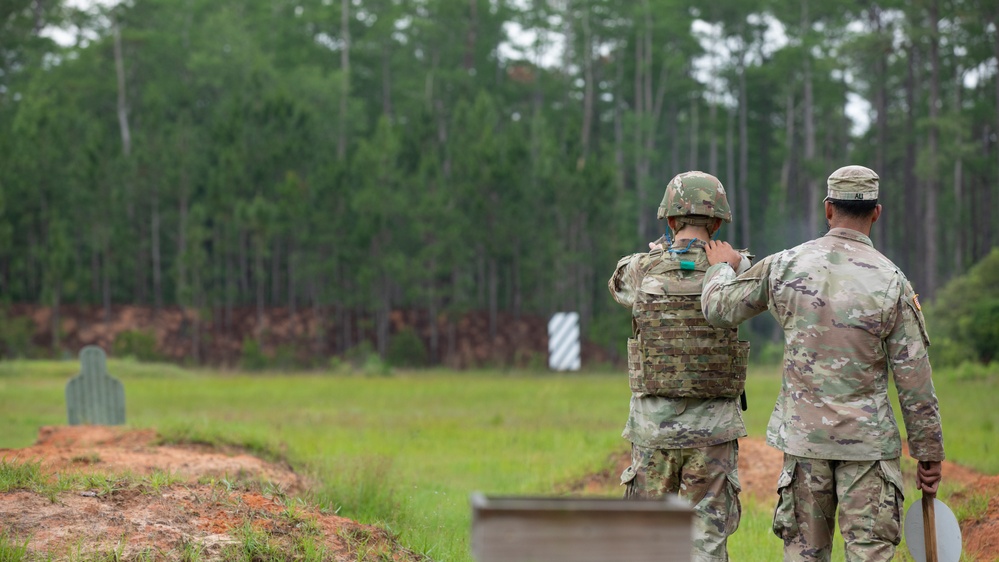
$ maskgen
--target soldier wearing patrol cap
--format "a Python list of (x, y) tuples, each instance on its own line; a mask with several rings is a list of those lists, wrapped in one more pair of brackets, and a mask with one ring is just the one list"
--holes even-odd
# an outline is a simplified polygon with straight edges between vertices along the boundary
[(778, 498), (772, 530), (784, 540), (784, 560), (829, 560), (838, 507), (840, 533), (846, 541), (846, 560), (890, 561), (900, 540), (903, 486), (900, 468), (901, 442), (888, 394), (889, 372), (897, 389), (911, 456), (919, 461), (915, 480), (920, 491), (936, 493), (944, 457), (940, 417), (927, 350), (929, 344), (918, 298), (902, 271), (873, 247), (869, 234), (882, 209), (878, 203), (879, 179), (875, 171), (856, 165), (840, 168), (829, 176), (824, 207), (830, 229), (825, 236), (767, 257), (741, 275), (732, 269), (741, 259), (727, 244), (711, 242), (706, 250), (711, 266), (704, 277), (703, 312), (712, 325), (731, 328), (769, 309), (785, 332), (783, 383), (767, 429), (767, 443), (784, 452), (784, 465), (778, 481)]
[[(738, 404), (745, 380), (749, 343), (738, 341), (736, 329), (716, 329), (705, 323), (700, 304), (701, 281), (709, 265), (703, 248), (724, 222), (731, 222), (731, 213), (724, 188), (716, 177), (696, 170), (677, 175), (668, 183), (657, 217), (667, 220), (668, 233), (650, 245), (650, 251), (623, 257), (607, 285), (615, 301), (633, 310), (633, 337), (628, 340), (629, 385), (632, 393), (629, 416), (622, 436), (632, 442), (632, 463), (620, 477), (627, 497), (654, 498), (676, 493), (692, 502), (695, 512), (694, 561), (727, 561), (727, 537), (737, 529), (741, 513), (737, 464), (737, 438), (747, 435)], [(743, 252), (735, 266), (742, 272), (750, 267), (750, 257)]]

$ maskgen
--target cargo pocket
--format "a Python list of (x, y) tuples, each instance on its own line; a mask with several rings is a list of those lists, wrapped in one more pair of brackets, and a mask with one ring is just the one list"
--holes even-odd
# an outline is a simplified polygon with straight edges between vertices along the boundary
[(622, 473), (620, 477), (620, 484), (626, 486), (624, 495), (625, 499), (631, 499), (640, 497), (635, 489), (635, 480), (637, 475), (637, 471), (633, 464), (626, 468)]
[(727, 510), (729, 516), (726, 522), (726, 536), (731, 536), (738, 528), (741, 521), (742, 509), (739, 495), (742, 489), (738, 477), (737, 472), (733, 471), (727, 474), (729, 498), (729, 509)]
[(772, 529), (775, 535), (781, 538), (787, 543), (798, 535), (799, 530), (795, 515), (795, 500), (792, 485), (797, 461), (793, 459), (785, 459), (784, 465), (778, 481), (778, 500), (773, 519)]
[(892, 460), (882, 460), (878, 462), (878, 473), (882, 479), (882, 488), (879, 501), (875, 508), (874, 524), (872, 530), (874, 537), (880, 540), (890, 542), (897, 546), (901, 540), (901, 511), (904, 500), (900, 463), (898, 459)]

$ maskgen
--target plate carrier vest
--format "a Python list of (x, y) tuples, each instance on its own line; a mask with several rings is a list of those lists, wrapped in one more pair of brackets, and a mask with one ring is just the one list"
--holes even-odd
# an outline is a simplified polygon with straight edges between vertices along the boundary
[[(738, 341), (738, 328), (716, 328), (707, 323), (701, 309), (701, 284), (709, 265), (702, 243), (695, 242), (689, 253), (676, 254), (660, 250), (652, 251), (640, 266), (644, 269), (643, 288), (639, 290), (633, 309), (633, 337), (628, 340), (629, 381), (632, 392), (672, 398), (738, 398), (744, 391), (750, 344), (746, 341)], [(650, 275), (662, 283), (651, 283), (651, 293), (643, 290)]]

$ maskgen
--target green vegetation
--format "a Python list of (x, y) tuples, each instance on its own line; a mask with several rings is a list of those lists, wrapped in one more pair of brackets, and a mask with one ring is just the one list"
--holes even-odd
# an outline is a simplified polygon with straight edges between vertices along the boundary
[(35, 327), (33, 320), (25, 316), (13, 316), (4, 307), (0, 306), (0, 357), (9, 359), (33, 357), (38, 351), (32, 343)]
[(28, 547), (28, 543), (27, 539), (23, 540), (15, 540), (8, 535), (6, 531), (0, 531), (0, 561), (5, 562), (19, 562), (27, 560)]
[[(486, 311), (493, 323), (504, 315), (540, 314), (567, 307), (583, 313), (583, 327), (599, 345), (618, 345), (628, 325), (602, 288), (619, 256), (641, 250), (664, 232), (654, 213), (670, 176), (687, 169), (702, 169), (723, 178), (736, 218), (720, 235), (763, 256), (813, 237), (823, 230), (821, 196), (826, 176), (843, 163), (869, 164), (882, 177), (887, 220), (875, 224), (876, 243), (929, 296), (999, 244), (993, 213), (999, 171), (990, 138), (999, 127), (993, 67), (996, 36), (994, 2), (865, 2), (829, 0), (818, 10), (796, 0), (708, 3), (698, 0), (532, 2), (509, 0), (297, 0), (149, 0), (90, 2), (14, 0), (0, 6), (0, 294), (4, 300), (50, 307), (89, 305), (110, 310), (113, 303), (185, 307), (229, 331), (247, 309), (281, 308), (318, 315), (303, 337), (331, 355), (371, 337), (384, 355), (392, 339), (393, 314), (402, 309), (447, 320), (440, 341), (466, 311)], [(32, 354), (13, 325), (0, 350), (11, 357)], [(61, 354), (59, 328), (50, 320), (44, 353)], [(427, 345), (429, 363), (440, 364), (449, 347)], [(186, 323), (185, 334), (205, 345), (208, 335)], [(876, 120), (854, 119), (854, 109), (866, 107)]]
[(987, 363), (999, 359), (999, 248), (995, 248), (983, 259), (970, 268), (967, 273), (951, 280), (940, 292), (935, 302), (926, 309), (927, 322), (933, 345), (931, 351), (934, 358), (939, 360), (936, 365), (956, 365), (969, 360)]
[[(154, 366), (111, 360), (108, 370), (125, 383), (130, 426), (156, 428), (169, 440), (245, 445), (264, 456), (282, 456), (323, 483), (308, 499), (330, 512), (386, 527), (408, 547), (441, 561), (468, 561), (469, 492), (477, 490), (490, 494), (548, 494), (583, 476), (608, 467), (611, 457), (628, 449), (620, 434), (629, 398), (620, 375), (505, 372), (396, 371), (392, 377), (316, 374), (267, 375), (167, 369), (163, 376), (149, 376)], [(999, 372), (983, 370), (967, 377), (958, 370), (938, 370), (935, 376), (945, 423), (948, 458), (986, 473), (999, 474), (999, 457), (991, 448), (999, 418), (992, 396)], [(0, 424), (9, 429), (0, 438), (0, 447), (24, 447), (34, 440), (38, 426), (65, 423), (62, 387), (76, 366), (70, 362), (0, 362)], [(780, 543), (769, 534), (772, 504), (746, 499), (741, 530), (732, 541), (734, 559), (779, 559)], [(745, 417), (751, 436), (762, 437), (780, 382), (776, 368), (753, 368), (750, 373), (747, 392), (750, 408)], [(149, 489), (169, 483), (170, 475), (160, 473), (138, 481), (109, 479), (85, 484), (92, 489), (140, 485)], [(39, 486), (30, 466), (1, 466), (0, 478), (24, 487)], [(262, 551), (269, 547), (247, 533), (239, 552)], [(304, 534), (298, 541), (303, 556), (317, 545)], [(297, 518), (296, 499), (287, 499), (284, 518)], [(254, 485), (217, 479), (219, 494), (234, 486)], [(945, 486), (940, 494), (944, 500), (953, 489)], [(907, 498), (919, 497), (910, 488)]]
[(160, 355), (156, 350), (157, 344), (156, 335), (154, 331), (150, 330), (125, 330), (116, 336), (112, 349), (112, 354), (117, 357), (130, 358), (140, 361), (147, 362), (154, 362), (162, 359)]

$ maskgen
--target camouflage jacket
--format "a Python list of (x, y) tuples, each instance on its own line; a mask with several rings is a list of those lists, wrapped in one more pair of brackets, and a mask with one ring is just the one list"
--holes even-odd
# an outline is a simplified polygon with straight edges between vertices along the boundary
[(710, 267), (703, 282), (702, 309), (709, 322), (719, 327), (732, 327), (768, 309), (785, 331), (783, 383), (767, 429), (767, 443), (787, 453), (801, 457), (844, 460), (871, 460), (895, 458), (901, 455), (901, 441), (888, 393), (889, 369), (894, 375), (911, 455), (918, 460), (937, 461), (944, 459), (941, 424), (927, 350), (929, 342), (917, 296), (901, 271), (874, 248), (869, 237), (851, 229), (835, 228), (823, 237), (767, 257), (738, 277), (726, 263)]
[[(649, 448), (672, 449), (705, 447), (722, 443), (747, 435), (741, 415), (738, 398), (695, 399), (671, 398), (632, 393), (629, 414), (622, 436), (637, 445)], [(649, 253), (637, 253), (621, 258), (607, 285), (615, 301), (629, 308), (633, 306), (643, 283), (668, 283), (668, 279), (646, 279), (644, 272), (648, 270)], [(703, 259), (703, 248), (691, 247), (690, 253)], [(672, 248), (684, 248), (690, 240), (677, 240)], [(742, 269), (748, 269), (750, 260), (744, 259)], [(664, 244), (666, 239), (662, 238), (654, 244)], [(671, 274), (684, 274), (691, 273), (677, 271)]]

